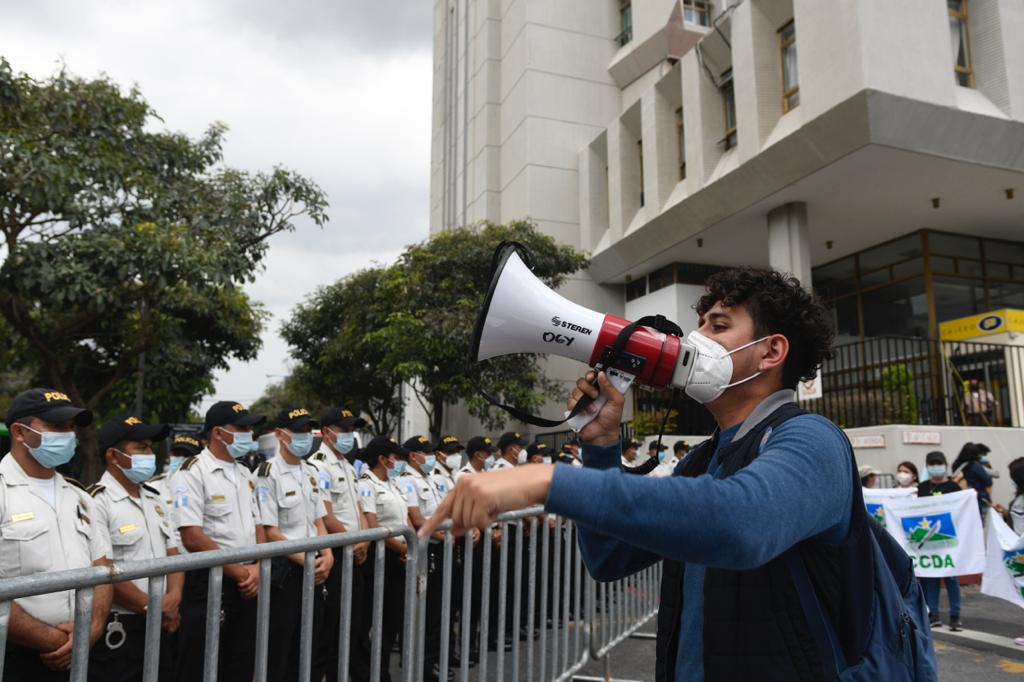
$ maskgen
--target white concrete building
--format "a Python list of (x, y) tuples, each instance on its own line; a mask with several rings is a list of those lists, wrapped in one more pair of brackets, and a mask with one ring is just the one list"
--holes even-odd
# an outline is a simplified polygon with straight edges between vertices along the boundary
[[(487, 219), (500, 222), (530, 217), (547, 233), (592, 254), (592, 265), (561, 292), (579, 303), (631, 318), (657, 310), (688, 328), (700, 282), (717, 266), (775, 266), (811, 284), (835, 304), (841, 342), (896, 334), (937, 338), (940, 321), (997, 308), (1024, 308), (1024, 39), (1024, 5), (1018, 0), (526, 0), (436, 0), (431, 211), (431, 230)], [(580, 370), (557, 362), (552, 371), (566, 379)]]

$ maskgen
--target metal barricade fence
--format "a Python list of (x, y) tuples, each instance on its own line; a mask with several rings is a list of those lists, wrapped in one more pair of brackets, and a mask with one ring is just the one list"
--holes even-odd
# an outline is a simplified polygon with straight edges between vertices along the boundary
[[(537, 507), (504, 514), (486, 531), (455, 538), (445, 525), (435, 538), (421, 542), (410, 527), (382, 528), (162, 558), (0, 579), (0, 676), (2, 680), (11, 605), (13, 599), (75, 589), (74, 633), (89, 633), (95, 586), (186, 571), (208, 570), (209, 580), (205, 624), (204, 682), (217, 679), (223, 567), (227, 564), (259, 562), (254, 666), (256, 682), (266, 680), (271, 590), (271, 558), (304, 553), (298, 679), (309, 679), (316, 634), (313, 630), (314, 562), (319, 549), (341, 549), (341, 576), (339, 633), (337, 679), (347, 680), (350, 667), (350, 634), (355, 544), (373, 543), (375, 555), (372, 606), (370, 677), (381, 678), (383, 620), (385, 539), (403, 537), (409, 546), (403, 590), (405, 604), (400, 642), (401, 682), (422, 682), (425, 671), (446, 681), (454, 652), (460, 658), (457, 681), (536, 682), (568, 680), (590, 661), (602, 658), (656, 614), (660, 564), (613, 583), (597, 583), (584, 570), (573, 523)], [(143, 681), (156, 682), (158, 674), (164, 580), (149, 580)], [(73, 637), (71, 682), (85, 682), (88, 673), (89, 637)], [(476, 669), (471, 671), (470, 660), (478, 656)]]

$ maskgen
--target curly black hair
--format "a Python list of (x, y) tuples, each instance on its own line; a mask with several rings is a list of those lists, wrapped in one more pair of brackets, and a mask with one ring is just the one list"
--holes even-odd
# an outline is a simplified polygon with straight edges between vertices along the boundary
[(697, 313), (703, 317), (717, 302), (726, 307), (742, 306), (753, 319), (755, 336), (762, 337), (771, 334), (781, 334), (787, 338), (790, 348), (783, 367), (782, 381), (785, 387), (795, 389), (799, 381), (813, 379), (823, 361), (831, 358), (835, 332), (832, 315), (816, 296), (802, 288), (796, 277), (773, 270), (765, 270), (744, 267), (721, 271), (709, 277), (705, 284), (706, 292), (694, 306)]

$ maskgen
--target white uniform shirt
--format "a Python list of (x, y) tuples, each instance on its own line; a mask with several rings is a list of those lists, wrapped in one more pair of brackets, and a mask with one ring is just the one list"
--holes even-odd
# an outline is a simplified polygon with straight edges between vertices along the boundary
[(165, 509), (169, 516), (169, 522), (172, 532), (174, 541), (174, 545), (180, 553), (186, 553), (181, 543), (176, 519), (176, 515), (174, 511), (173, 496), (171, 488), (171, 473), (166, 473), (155, 476), (145, 483), (157, 491)]
[(398, 478), (398, 484), (402, 490), (408, 507), (417, 507), (424, 518), (430, 518), (439, 505), (443, 497), (438, 491), (430, 479), (410, 467)]
[(502, 456), (498, 456), (491, 468), (492, 471), (499, 470), (511, 469), (515, 468), (516, 464), (510, 462)]
[(318, 534), (315, 521), (326, 515), (315, 468), (307, 462), (298, 463), (299, 477), (294, 476), (291, 466), (279, 457), (261, 464), (257, 471), (256, 492), (260, 524), (278, 528), (285, 538), (290, 540), (314, 537)]
[[(169, 511), (157, 490), (147, 484), (139, 485), (139, 498), (132, 497), (117, 479), (107, 470), (96, 485), (89, 489), (93, 502), (93, 510), (96, 520), (97, 529), (105, 543), (105, 554), (114, 561), (139, 560), (166, 557), (169, 549), (176, 548)], [(142, 592), (148, 594), (148, 578), (140, 578), (131, 582)], [(133, 613), (128, 609), (114, 603), (112, 609), (119, 613)]]
[[(403, 491), (389, 480), (381, 481), (370, 469), (366, 469), (360, 478), (359, 491), (361, 501), (366, 513), (375, 514), (378, 526), (407, 526), (408, 511)], [(404, 538), (400, 536), (395, 539), (405, 542)]]
[[(101, 534), (96, 524), (92, 498), (77, 482), (71, 482), (58, 473), (54, 473), (55, 498), (53, 506), (39, 491), (12, 455), (8, 454), (0, 462), (0, 579), (91, 566), (95, 560), (107, 556)], [(74, 591), (65, 591), (22, 598), (15, 600), (30, 616), (50, 625), (72, 622), (74, 613)]]
[(442, 500), (454, 488), (455, 484), (454, 473), (448, 470), (446, 466), (437, 461), (429, 476), (430, 479)]
[(236, 462), (226, 462), (217, 458), (211, 451), (205, 449), (200, 454), (186, 461), (172, 477), (172, 488), (177, 523), (179, 527), (198, 526), (220, 549), (250, 547), (256, 544), (256, 516), (255, 483), (251, 474), (246, 467)]
[(666, 458), (648, 475), (654, 477), (667, 477), (671, 476), (679, 459), (673, 455), (666, 455)]
[(319, 451), (310, 457), (309, 463), (316, 468), (321, 489), (328, 492), (334, 516), (344, 525), (347, 531), (356, 531), (361, 529), (360, 519), (363, 509), (359, 502), (358, 479), (355, 469), (346, 459), (337, 457), (326, 444), (322, 444)]
[(474, 474), (479, 473), (471, 464), (467, 462), (456, 472), (455, 477), (456, 483), (460, 477), (465, 474)]

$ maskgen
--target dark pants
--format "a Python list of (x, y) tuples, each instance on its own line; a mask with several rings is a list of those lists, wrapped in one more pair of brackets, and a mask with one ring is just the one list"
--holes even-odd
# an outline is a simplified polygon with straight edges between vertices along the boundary
[[(380, 678), (380, 682), (390, 682), (391, 678), (389, 670), (390, 654), (401, 634), (405, 607), (405, 573), (406, 567), (397, 554), (389, 549), (385, 551), (384, 581), (382, 615)], [(372, 606), (373, 582), (377, 579), (372, 570), (370, 574), (371, 624), (372, 622)], [(375, 554), (367, 563), (376, 562)], [(411, 665), (411, 661), (403, 661), (403, 665)]]
[[(303, 568), (284, 557), (274, 559), (269, 618), (269, 637), (267, 667), (267, 681), (272, 682), (290, 682), (298, 679), (302, 617), (302, 602)], [(310, 679), (319, 682), (323, 679), (326, 669), (326, 651), (322, 645), (326, 633), (324, 627), (324, 612), (326, 604), (324, 585), (314, 586), (312, 635), (314, 644), (312, 654)]]
[(67, 682), (70, 677), (69, 671), (59, 672), (53, 671), (46, 667), (40, 659), (40, 652), (14, 643), (8, 640), (6, 647), (3, 675), (4, 682)]
[(938, 617), (940, 612), (940, 586), (944, 582), (946, 587), (949, 605), (950, 619), (958, 619), (960, 615), (961, 598), (959, 582), (957, 576), (941, 578), (933, 578), (923, 577), (919, 579), (921, 584), (927, 606), (931, 615)]
[[(496, 543), (492, 545), (489, 600), (488, 648), (493, 650), (497, 648), (500, 611), (500, 604), (503, 600), (505, 607), (503, 637), (504, 641), (509, 641), (512, 637), (512, 615), (515, 608), (514, 578), (516, 559), (515, 551), (516, 547), (516, 528), (515, 524), (509, 524), (503, 532), (500, 544)], [(507, 546), (507, 563), (505, 567), (506, 584), (504, 593), (501, 589), (501, 545)]]
[(369, 572), (373, 564), (369, 560), (360, 565), (353, 564), (351, 600), (351, 610), (348, 624), (343, 629), (340, 621), (343, 555), (341, 549), (335, 551), (335, 563), (328, 579), (328, 597), (326, 601), (324, 634), (319, 644), (327, 651), (325, 656), (327, 681), (337, 682), (337, 672), (340, 635), (345, 630), (349, 635), (349, 676), (353, 682), (370, 682), (370, 653), (369, 632), (371, 627), (372, 581)]
[[(425, 609), (424, 655), (424, 673), (429, 676), (434, 665), (440, 661), (441, 621), (443, 602), (443, 544), (432, 542), (428, 545), (427, 558), (427, 591)], [(451, 630), (451, 621), (448, 625), (449, 633)]]
[[(115, 649), (110, 649), (106, 643), (106, 628), (102, 633), (90, 652), (89, 680), (93, 682), (134, 682), (142, 678), (145, 653), (146, 616), (138, 614), (117, 614), (117, 620), (124, 626), (125, 636), (124, 643)], [(162, 682), (172, 680), (174, 671), (176, 634), (161, 630), (159, 666), (159, 678)], [(107, 621), (108, 625), (116, 619), (112, 612)]]
[[(218, 682), (251, 682), (254, 670), (256, 619), (257, 599), (243, 599), (237, 588), (237, 582), (225, 576), (223, 580), (221, 610), (220, 637), (218, 657)], [(179, 682), (192, 682), (202, 679), (204, 667), (205, 627), (208, 581), (208, 570), (186, 572), (181, 609), (181, 622), (178, 645), (179, 649), (175, 671), (175, 679)]]

